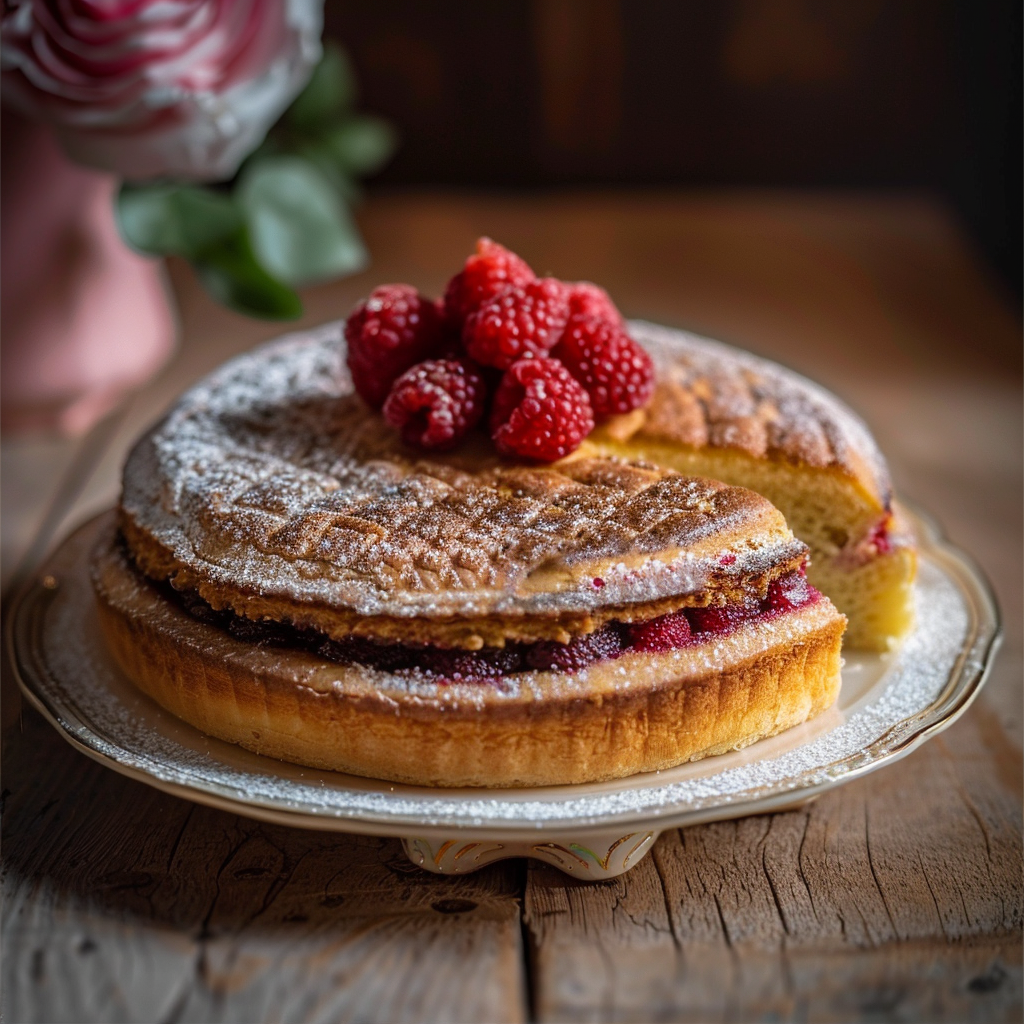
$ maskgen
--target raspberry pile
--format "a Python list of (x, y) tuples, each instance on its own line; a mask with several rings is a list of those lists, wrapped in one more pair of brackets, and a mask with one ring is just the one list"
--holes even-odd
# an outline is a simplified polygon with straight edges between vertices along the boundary
[(451, 450), (478, 424), (485, 424), (496, 447), (503, 455), (550, 462), (574, 452), (599, 421), (646, 405), (655, 388), (651, 358), (628, 334), (627, 325), (607, 293), (595, 285), (538, 277), (520, 257), (488, 238), (481, 238), (462, 270), (449, 281), (443, 299), (432, 301), (405, 284), (382, 285), (358, 305), (346, 321), (347, 361), (355, 391), (401, 433), (404, 442), (425, 450)]

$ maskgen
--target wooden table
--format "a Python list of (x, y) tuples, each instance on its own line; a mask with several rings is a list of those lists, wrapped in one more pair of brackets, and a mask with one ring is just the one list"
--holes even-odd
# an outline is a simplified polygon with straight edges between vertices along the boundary
[[(890, 457), (898, 490), (930, 510), (989, 573), (1006, 617), (1006, 642), (984, 694), (957, 725), (894, 767), (843, 786), (801, 810), (666, 832), (649, 858), (621, 879), (587, 886), (533, 862), (507, 862), (463, 878), (436, 878), (411, 866), (396, 842), (277, 828), (187, 803), (118, 776), (76, 753), (5, 691), (3, 1020), (10, 1021), (178, 1021), (1019, 1020), (1021, 1016), (1021, 650), (1022, 590), (1020, 325), (941, 208), (903, 196), (577, 194), (506, 198), (419, 194), (374, 198), (360, 217), (377, 265), (365, 275), (308, 294), (308, 323), (341, 316), (376, 282), (405, 279), (435, 294), (481, 232), (521, 250), (537, 270), (606, 284), (626, 313), (702, 331), (777, 358), (832, 387), (866, 416)], [(182, 315), (182, 348), (165, 373), (82, 443), (10, 440), (4, 442), (5, 562), (26, 551), (43, 518), (47, 540), (116, 498), (118, 467), (131, 440), (190, 380), (278, 329), (215, 308), (181, 266), (171, 268)]]

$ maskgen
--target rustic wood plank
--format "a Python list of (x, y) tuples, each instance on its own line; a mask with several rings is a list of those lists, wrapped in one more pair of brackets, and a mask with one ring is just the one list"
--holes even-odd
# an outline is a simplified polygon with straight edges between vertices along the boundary
[(3, 1019), (16, 1022), (361, 1021), (518, 1021), (525, 1018), (519, 909), (520, 865), (495, 865), (471, 877), (438, 878), (411, 866), (397, 841), (320, 833), (268, 825), (188, 803), (119, 776), (69, 749), (39, 717), (26, 711), (22, 732), (9, 737), (5, 754)]
[[(524, 904), (538, 1019), (562, 1021), (661, 1019), (702, 1021), (793, 1020), (1018, 1020), (1022, 1011), (1021, 928), (1024, 917), (1021, 847), (1020, 754), (1006, 740), (994, 713), (981, 705), (948, 733), (896, 766), (847, 785), (796, 811), (670, 831), (662, 836), (649, 859), (622, 879), (592, 887), (570, 882), (548, 868), (530, 867)], [(999, 782), (993, 782), (993, 755), (1003, 763)]]

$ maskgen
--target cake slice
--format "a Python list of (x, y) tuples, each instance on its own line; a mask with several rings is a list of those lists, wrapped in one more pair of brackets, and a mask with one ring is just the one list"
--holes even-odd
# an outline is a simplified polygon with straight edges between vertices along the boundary
[(636, 320), (629, 331), (654, 359), (658, 383), (648, 407), (607, 422), (590, 437), (593, 450), (628, 458), (640, 458), (690, 474), (706, 476), (753, 489), (778, 507), (797, 536), (810, 546), (808, 577), (850, 619), (845, 642), (850, 647), (879, 651), (892, 649), (913, 625), (913, 586), (917, 560), (913, 540), (894, 502), (886, 463), (864, 423), (828, 391), (781, 366), (718, 343)]

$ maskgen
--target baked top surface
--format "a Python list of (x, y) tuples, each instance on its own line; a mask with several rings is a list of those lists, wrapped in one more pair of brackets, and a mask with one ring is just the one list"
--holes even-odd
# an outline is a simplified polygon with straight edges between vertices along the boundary
[(658, 383), (651, 403), (632, 415), (632, 422), (610, 425), (620, 439), (739, 451), (753, 457), (777, 460), (818, 470), (832, 470), (853, 479), (884, 508), (890, 507), (892, 486), (885, 461), (864, 421), (832, 394), (819, 385), (775, 363), (721, 343), (643, 321), (630, 322), (630, 334), (653, 356)]
[[(598, 443), (587, 442), (574, 456), (550, 466), (531, 467), (502, 461), (483, 438), (445, 456), (422, 456), (404, 447), (395, 433), (353, 395), (344, 362), (340, 323), (288, 337), (229, 362), (185, 394), (169, 415), (139, 442), (126, 463), (122, 509), (135, 555), (184, 571), (189, 579), (301, 605), (343, 609), (360, 616), (427, 617), (556, 614), (657, 601), (671, 595), (763, 585), (766, 571), (801, 557), (804, 549), (772, 506), (749, 491), (607, 456)], [(651, 353), (659, 369), (659, 388), (640, 429), (653, 438), (728, 447), (850, 473), (880, 459), (864, 426), (825, 391), (777, 366), (676, 331), (635, 323), (632, 332)], [(679, 413), (681, 389), (697, 397)]]

